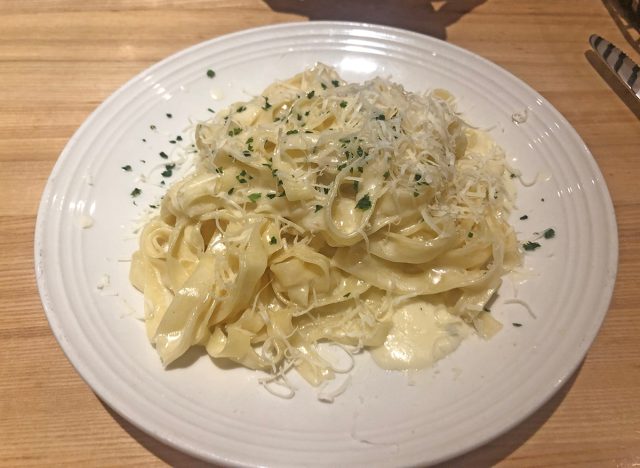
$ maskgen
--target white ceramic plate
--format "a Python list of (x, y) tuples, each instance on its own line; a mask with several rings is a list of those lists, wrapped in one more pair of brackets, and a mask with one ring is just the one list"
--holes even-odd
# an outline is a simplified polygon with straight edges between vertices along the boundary
[[(38, 286), (53, 331), (72, 364), (100, 397), (127, 419), (164, 442), (205, 460), (251, 465), (405, 465), (437, 462), (470, 450), (514, 426), (546, 401), (569, 377), (586, 354), (608, 308), (617, 269), (617, 233), (613, 209), (603, 177), (590, 153), (572, 127), (543, 97), (501, 68), (465, 50), (425, 36), (392, 28), (353, 23), (311, 22), (254, 29), (211, 40), (174, 55), (138, 75), (103, 103), (78, 130), (62, 153), (47, 184), (38, 213), (35, 251)], [(367, 355), (359, 356), (349, 389), (332, 404), (318, 402), (315, 391), (302, 385), (294, 400), (279, 400), (257, 384), (260, 374), (242, 369), (219, 369), (203, 354), (191, 353), (179, 367), (164, 371), (139, 322), (143, 299), (128, 283), (128, 259), (137, 244), (130, 227), (146, 205), (154, 202), (161, 189), (135, 181), (141, 173), (158, 183), (161, 150), (173, 158), (176, 146), (168, 141), (183, 135), (189, 119), (202, 120), (211, 115), (206, 108), (216, 109), (259, 92), (272, 81), (290, 76), (319, 61), (334, 66), (348, 81), (361, 81), (378, 75), (389, 77), (415, 91), (441, 86), (455, 93), (468, 122), (488, 128), (529, 181), (539, 172), (545, 180), (519, 189), (518, 210), (513, 219), (521, 240), (531, 239), (534, 232), (553, 227), (557, 236), (526, 256), (526, 266), (534, 272), (517, 293), (533, 307), (535, 319), (520, 305), (506, 303), (515, 293), (507, 281), (492, 310), (506, 327), (490, 342), (470, 338), (458, 351), (432, 369), (411, 375), (378, 370)], [(512, 113), (529, 112), (525, 123), (514, 124)], [(143, 189), (134, 207), (130, 193), (135, 186)], [(111, 282), (101, 289), (96, 288), (106, 273)], [(90, 218), (94, 226), (84, 229), (79, 226)], [(217, 72), (213, 80), (205, 75), (208, 68)], [(131, 164), (131, 173), (120, 169)]]

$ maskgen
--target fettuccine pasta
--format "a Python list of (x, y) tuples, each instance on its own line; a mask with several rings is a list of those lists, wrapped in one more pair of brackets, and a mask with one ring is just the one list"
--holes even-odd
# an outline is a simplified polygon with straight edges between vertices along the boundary
[[(171, 186), (161, 202), (159, 214), (145, 225), (131, 265), (131, 282), (144, 294), (146, 333), (166, 366), (195, 345), (204, 346), (211, 356), (277, 375), (294, 369), (314, 386), (333, 378), (337, 369), (317, 348), (322, 341), (374, 352), (380, 364), (389, 368), (420, 367), (420, 361), (397, 351), (416, 322), (445, 330), (468, 328), (488, 338), (501, 326), (483, 309), (500, 285), (502, 276), (520, 263), (519, 243), (507, 220), (514, 198), (504, 152), (483, 133), (468, 126), (456, 112), (452, 95), (442, 89), (416, 95), (381, 77), (362, 84), (346, 84), (331, 67), (319, 65), (285, 81), (276, 82), (251, 101), (236, 103), (196, 128), (198, 159), (194, 172)], [(435, 339), (408, 345), (441, 348), (440, 357), (455, 348)], [(432, 318), (416, 318), (417, 309)]]

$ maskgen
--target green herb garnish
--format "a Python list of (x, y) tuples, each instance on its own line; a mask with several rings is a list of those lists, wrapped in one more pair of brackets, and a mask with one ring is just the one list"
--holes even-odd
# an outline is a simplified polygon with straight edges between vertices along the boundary
[(315, 205), (315, 212), (317, 212), (323, 208), (323, 206), (321, 205)]
[(242, 105), (243, 106), (238, 107), (236, 111), (238, 113), (244, 112), (246, 110), (246, 106)]
[(277, 238), (273, 236), (272, 236), (270, 240), (270, 244), (273, 245), (277, 244)]
[(543, 235), (545, 239), (550, 239), (555, 237), (555, 230), (551, 228), (549, 228), (544, 231)]
[(255, 203), (259, 199), (261, 198), (261, 193), (253, 193), (248, 196), (249, 200), (250, 200)]
[(165, 166), (165, 171), (164, 171), (160, 174), (164, 177), (170, 177), (172, 176), (172, 172), (175, 167), (175, 164), (168, 164), (166, 165)]
[(310, 99), (314, 97), (315, 93), (315, 91), (313, 90), (308, 93), (307, 94), (307, 98)]
[(286, 135), (298, 134), (299, 133), (298, 130), (297, 130), (293, 129), (295, 130), (290, 130), (286, 132)]
[(518, 219), (523, 220), (527, 220), (528, 218), (528, 214), (527, 216), (526, 214), (522, 216)]
[(356, 204), (357, 208), (362, 210), (365, 211), (371, 208), (372, 204), (370, 199), (369, 194), (365, 194)]
[(206, 73), (207, 77), (212, 78), (214, 78), (216, 74), (214, 70), (210, 69), (208, 69)]
[(129, 165), (122, 166), (122, 168), (124, 171), (130, 172), (132, 171), (132, 167)]
[(264, 96), (262, 97), (265, 99), (265, 103), (262, 107), (263, 110), (267, 110), (273, 106), (269, 103), (269, 101), (268, 97)]
[(332, 80), (331, 82), (334, 87), (339, 87), (339, 83), (340, 84), (338, 80)]
[(348, 104), (347, 101), (341, 101), (340, 104), (339, 104), (341, 108), (346, 108)]
[(166, 113), (166, 117), (170, 119), (171, 118), (173, 117), (171, 113)]
[(530, 241), (523, 244), (524, 251), (532, 251), (542, 246), (539, 243)]
[(236, 127), (228, 132), (228, 135), (231, 136), (235, 136), (242, 132), (242, 129), (238, 127)]
[(137, 197), (142, 193), (141, 189), (137, 188), (134, 188), (132, 192), (130, 193), (131, 197)]
[(164, 159), (168, 159), (168, 155), (164, 152), (162, 150), (159, 154), (160, 157)]
[(384, 114), (382, 114), (378, 115), (375, 119), (375, 120), (379, 120), (382, 121), (386, 120), (386, 118)]

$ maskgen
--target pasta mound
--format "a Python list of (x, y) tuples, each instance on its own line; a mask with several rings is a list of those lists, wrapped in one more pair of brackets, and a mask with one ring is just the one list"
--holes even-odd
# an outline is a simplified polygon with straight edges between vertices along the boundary
[(436, 304), (487, 338), (501, 327), (483, 308), (498, 288), (503, 275), (521, 262), (517, 239), (507, 220), (514, 197), (503, 151), (480, 132), (469, 127), (456, 112), (452, 95), (440, 89), (423, 94), (408, 93), (399, 85), (378, 77), (363, 84), (346, 84), (332, 68), (320, 64), (285, 81), (274, 83), (251, 101), (236, 103), (196, 128), (198, 161), (194, 172), (170, 187), (161, 204), (159, 214), (146, 224), (132, 262), (130, 280), (144, 295), (147, 334), (166, 366), (194, 345), (202, 345), (213, 358), (226, 358), (247, 367), (280, 376), (293, 367), (313, 386), (334, 378), (335, 368), (317, 349), (320, 341), (375, 350), (383, 345), (391, 329), (393, 315), (403, 301)]

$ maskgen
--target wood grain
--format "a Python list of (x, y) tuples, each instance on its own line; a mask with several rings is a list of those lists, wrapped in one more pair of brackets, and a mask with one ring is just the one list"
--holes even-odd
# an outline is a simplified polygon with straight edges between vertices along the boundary
[(638, 34), (617, 16), (614, 0), (404, 0), (400, 1), (200, 0), (128, 0), (93, 2), (66, 0), (3, 0), (0, 8), (0, 196), (5, 202), (0, 207), (0, 464), (5, 466), (76, 465), (198, 465), (202, 464), (150, 438), (108, 409), (73, 370), (49, 330), (36, 289), (33, 262), (33, 231), (39, 199), (48, 175), (67, 140), (95, 107), (131, 77), (167, 55), (211, 37), (251, 27), (288, 21), (329, 19), (368, 21), (406, 28), (438, 37), (466, 48), (501, 65), (539, 91), (566, 116), (591, 149), (605, 177), (615, 205), (620, 241), (620, 260), (618, 280), (609, 312), (599, 335), (578, 371), (553, 399), (519, 426), (487, 445), (450, 462), (447, 466), (640, 466), (640, 199), (637, 188), (640, 177), (640, 105), (588, 51), (587, 38), (595, 32), (618, 44), (639, 62)]

